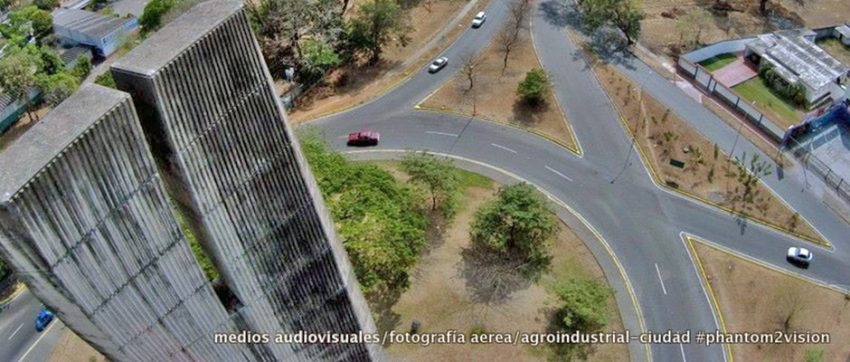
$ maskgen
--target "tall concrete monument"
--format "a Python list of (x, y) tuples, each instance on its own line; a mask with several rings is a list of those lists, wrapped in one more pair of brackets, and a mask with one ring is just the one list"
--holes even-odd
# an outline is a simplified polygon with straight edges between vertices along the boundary
[[(114, 64), (111, 70), (118, 88), (132, 94), (143, 127), (172, 199), (189, 222), (233, 294), (233, 309), (247, 329), (260, 333), (331, 332), (341, 333), (374, 332), (375, 327), (344, 250), (336, 235), (317, 186), (289, 125), (241, 2), (237, 0), (212, 0), (197, 5), (153, 35)], [(378, 358), (380, 346), (361, 344), (269, 344), (259, 346), (270, 360), (366, 360)]]
[(213, 344), (210, 334), (239, 331), (202, 272), (172, 212), (164, 187), (145, 139), (129, 95), (116, 90), (93, 85), (82, 88), (53, 110), (0, 154), (0, 251), (33, 293), (69, 327), (112, 361), (254, 360), (253, 354), (246, 345)]

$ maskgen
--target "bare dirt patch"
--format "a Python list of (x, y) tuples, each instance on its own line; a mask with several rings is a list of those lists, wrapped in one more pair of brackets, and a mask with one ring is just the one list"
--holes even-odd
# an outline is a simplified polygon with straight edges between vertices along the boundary
[[(469, 90), (468, 78), (461, 72), (421, 104), (424, 107), (451, 111), (516, 126), (536, 132), (553, 139), (571, 149), (576, 150), (577, 146), (572, 130), (554, 95), (550, 94), (546, 102), (541, 107), (530, 107), (520, 100), (516, 93), (517, 87), (530, 69), (542, 67), (534, 49), (529, 29), (525, 28), (521, 32), (517, 47), (511, 51), (507, 68), (502, 73), (504, 56), (497, 41), (492, 41), (477, 58), (477, 73), (473, 88)], [(462, 62), (462, 59), (454, 59), (450, 61)], [(500, 24), (486, 24), (495, 27)]]
[[(746, 227), (747, 218), (754, 218), (782, 228), (808, 240), (819, 243), (825, 243), (821, 236), (803, 219), (786, 204), (773, 195), (771, 191), (760, 182), (754, 185), (752, 203), (741, 200), (743, 187), (734, 175), (739, 172), (734, 161), (730, 161), (728, 155), (718, 149), (698, 132), (659, 102), (647, 94), (609, 65), (597, 64), (596, 71), (601, 84), (611, 98), (631, 133), (637, 136), (636, 141), (647, 157), (658, 178), (658, 182), (745, 215), (740, 221), (741, 228)], [(684, 163), (682, 168), (672, 165), (671, 161), (680, 161)], [(744, 163), (750, 167), (749, 159)]]
[(106, 361), (105, 357), (69, 329), (63, 326), (63, 330), (62, 335), (54, 348), (53, 352), (48, 360), (50, 362), (99, 362)]
[[(382, 56), (383, 60), (378, 65), (352, 64), (330, 72), (323, 81), (298, 99), (297, 107), (289, 111), (289, 119), (297, 124), (363, 103), (381, 94), (417, 70), (456, 39), (469, 25), (476, 12), (483, 10), (489, 4), (489, 0), (480, 0), (456, 27), (439, 39), (436, 46), (417, 59), (409, 59), (420, 49), (425, 46), (438, 35), (469, 1), (437, 0), (431, 2), (430, 13), (425, 0), (407, 11), (411, 20), (410, 42), (405, 46), (392, 46), (387, 48)], [(356, 8), (352, 8), (347, 14), (356, 13)]]
[(818, 345), (792, 344), (734, 344), (731, 349), (735, 360), (744, 361), (804, 361), (808, 350), (823, 350), (822, 361), (843, 361), (850, 360), (850, 331), (846, 326), (850, 323), (850, 296), (800, 280), (752, 263), (696, 241), (694, 248), (701, 262), (725, 320), (728, 332), (764, 332), (785, 331), (788, 320), (788, 331), (826, 332), (831, 334), (831, 343)]
[[(467, 278), (469, 265), (464, 262), (463, 254), (470, 246), (469, 225), (477, 208), (493, 196), (499, 185), (477, 185), (466, 188), (463, 206), (452, 223), (440, 235), (440, 241), (424, 255), (414, 269), (410, 287), (392, 308), (391, 312), (397, 315), (397, 322), (392, 328), (400, 332), (408, 332), (414, 319), (420, 322), (420, 333), (452, 331), (468, 335), (474, 330), (490, 333), (519, 331), (526, 332), (545, 332), (553, 310), (554, 297), (547, 293), (547, 285), (570, 277), (604, 279), (604, 275), (593, 256), (581, 240), (564, 225), (550, 248), (553, 257), (550, 270), (538, 282), (516, 287), (506, 298), (492, 303), (483, 302), (477, 291), (485, 287)], [(547, 356), (546, 349), (519, 345), (432, 345), (428, 347), (406, 344), (394, 344), (385, 349), (392, 359), (410, 361), (465, 361), (472, 360), (517, 361), (544, 360)], [(594, 361), (616, 361), (629, 360), (628, 345), (607, 344), (593, 347), (588, 359)], [(612, 318), (606, 330), (622, 331), (623, 327), (613, 295), (608, 301)]]
[(671, 50), (682, 42), (681, 33), (677, 28), (678, 18), (699, 7), (709, 10), (717, 3), (727, 3), (732, 10), (727, 12), (724, 17), (721, 12), (715, 12), (708, 26), (701, 34), (701, 43), (708, 44), (726, 39), (739, 38), (773, 31), (781, 27), (803, 27), (816, 28), (836, 25), (847, 21), (847, 14), (850, 14), (850, 2), (843, 0), (810, 0), (806, 1), (790, 0), (772, 0), (769, 4), (767, 21), (758, 8), (758, 1), (744, 0), (689, 0), (685, 1), (675, 0), (643, 0), (641, 5), (647, 17), (641, 22), (642, 28), (640, 42), (656, 53), (672, 54)]

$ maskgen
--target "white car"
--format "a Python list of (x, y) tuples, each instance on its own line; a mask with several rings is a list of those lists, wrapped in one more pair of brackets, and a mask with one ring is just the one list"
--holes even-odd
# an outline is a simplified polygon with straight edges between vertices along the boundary
[(787, 259), (790, 263), (804, 267), (807, 267), (813, 259), (813, 255), (808, 249), (800, 247), (790, 247), (787, 252)]
[(477, 28), (481, 27), (486, 20), (487, 18), (485, 12), (478, 12), (472, 22), (472, 26), (473, 28)]
[(441, 57), (436, 59), (430, 64), (428, 69), (429, 73), (435, 73), (442, 69), (442, 68), (446, 66), (448, 59), (447, 57)]

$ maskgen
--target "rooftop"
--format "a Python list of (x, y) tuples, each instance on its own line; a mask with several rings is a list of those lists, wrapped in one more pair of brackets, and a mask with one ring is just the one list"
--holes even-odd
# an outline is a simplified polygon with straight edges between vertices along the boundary
[(243, 7), (242, 0), (210, 0), (198, 4), (176, 19), (150, 36), (143, 42), (113, 64), (111, 68), (141, 74), (152, 75), (216, 27)]
[(754, 51), (774, 64), (782, 66), (792, 73), (801, 81), (813, 89), (819, 89), (833, 81), (843, 74), (847, 73), (850, 68), (837, 60), (810, 40), (815, 36), (811, 30), (798, 29), (796, 30), (784, 30), (769, 34), (759, 35), (756, 40), (748, 44)]
[(835, 28), (836, 31), (844, 37), (849, 38), (850, 38), (850, 25), (846, 24), (839, 26)]
[(63, 27), (73, 31), (82, 33), (94, 38), (101, 38), (124, 26), (128, 22), (132, 21), (132, 19), (122, 18), (95, 13), (90, 11), (75, 9), (64, 9), (60, 8), (53, 11), (53, 22), (54, 26)]
[(0, 154), (0, 204), (8, 201), (45, 167), (74, 141), (106, 113), (129, 98), (129, 94), (97, 85), (87, 85), (77, 91), (50, 112), (39, 122), (34, 125)]

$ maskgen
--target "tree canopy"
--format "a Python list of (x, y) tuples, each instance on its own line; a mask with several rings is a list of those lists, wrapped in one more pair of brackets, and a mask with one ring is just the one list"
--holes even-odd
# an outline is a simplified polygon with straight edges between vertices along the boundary
[[(558, 332), (571, 333), (577, 331), (585, 333), (593, 333), (601, 331), (608, 323), (610, 319), (610, 312), (608, 306), (608, 300), (612, 293), (610, 288), (605, 284), (593, 279), (571, 279), (555, 284), (551, 289), (557, 298), (554, 328)], [(554, 346), (563, 355), (569, 357), (586, 352), (587, 345), (564, 344)]]
[(582, 17), (583, 24), (589, 30), (594, 31), (605, 25), (610, 25), (615, 27), (621, 31), (625, 35), (628, 45), (634, 44), (640, 33), (640, 21), (645, 17), (635, 0), (578, 0), (577, 4)]
[(471, 228), (471, 237), (474, 244), (500, 252), (509, 257), (523, 259), (530, 265), (536, 265), (547, 264), (550, 258), (546, 250), (547, 244), (559, 229), (559, 225), (554, 215), (535, 188), (525, 182), (513, 185), (504, 186), (499, 190), (495, 199), (488, 202), (476, 211)]
[(47, 11), (40, 9), (36, 5), (32, 5), (8, 13), (8, 23), (0, 24), (0, 34), (13, 42), (22, 46), (25, 44), (25, 37), (31, 33), (34, 37), (39, 40), (51, 33), (53, 24), (52, 15)]
[(154, 31), (160, 27), (164, 15), (171, 10), (175, 3), (175, 0), (150, 0), (145, 6), (142, 14), (139, 18), (139, 23), (141, 26), (143, 33), (148, 33)]
[(451, 218), (454, 214), (456, 210), (459, 196), (458, 192), (460, 181), (460, 177), (457, 170), (449, 159), (441, 158), (422, 152), (418, 152), (405, 157), (401, 164), (402, 168), (410, 177), (410, 181), (416, 184), (423, 186), (430, 194), (432, 211), (439, 208), (442, 214), (447, 218)]
[(329, 150), (316, 132), (306, 131), (301, 133), (299, 139), (333, 218), (362, 288), (367, 295), (378, 295), (385, 292), (402, 290), (409, 285), (409, 273), (425, 244), (425, 231), (427, 220), (421, 207), (422, 197), (413, 189), (398, 181), (388, 172), (374, 165), (350, 162), (340, 154)]
[(394, 43), (406, 46), (409, 40), (408, 34), (410, 30), (409, 21), (407, 15), (395, 0), (368, 0), (359, 7), (355, 16), (349, 20), (348, 29), (348, 40), (350, 49), (355, 52), (364, 52), (368, 55), (370, 64), (378, 63), (381, 59), (381, 55), (385, 46)]
[(531, 105), (536, 105), (544, 102), (551, 90), (552, 85), (547, 73), (542, 68), (535, 68), (527, 72), (525, 79), (519, 83), (517, 90), (518, 96)]

